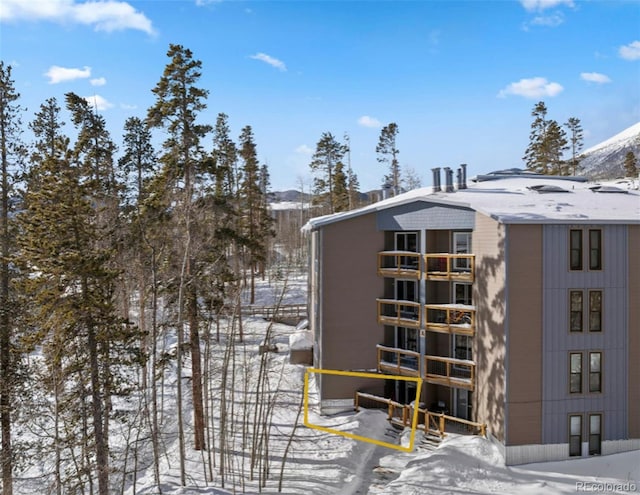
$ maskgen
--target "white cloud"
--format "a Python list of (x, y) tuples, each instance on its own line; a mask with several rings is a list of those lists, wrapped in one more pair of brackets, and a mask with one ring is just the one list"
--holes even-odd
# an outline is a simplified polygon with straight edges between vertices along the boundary
[(623, 59), (630, 60), (636, 60), (640, 59), (640, 41), (636, 40), (627, 45), (619, 47), (619, 54)]
[(532, 19), (530, 23), (532, 25), (551, 27), (557, 27), (561, 25), (564, 21), (564, 16), (561, 12), (557, 12), (551, 15), (541, 16), (537, 16)]
[(314, 150), (305, 144), (301, 144), (303, 145), (298, 146), (295, 150), (296, 153), (304, 155), (312, 155)]
[(106, 100), (105, 98), (99, 95), (95, 95), (91, 96), (82, 97), (89, 103), (90, 107), (100, 111), (103, 111), (113, 107), (114, 105)]
[(117, 0), (97, 0), (79, 3), (75, 0), (1, 0), (0, 5), (0, 21), (18, 21), (22, 20), (35, 21), (42, 20), (63, 23), (75, 23), (93, 26), (96, 31), (113, 31), (129, 29), (141, 30), (149, 34), (154, 33), (151, 21), (142, 13), (133, 8), (129, 3)]
[(54, 65), (50, 67), (48, 71), (44, 75), (49, 78), (49, 84), (56, 84), (62, 82), (85, 78), (89, 78), (91, 75), (91, 68), (85, 65), (83, 69), (73, 68), (67, 68)]
[(95, 78), (90, 80), (90, 84), (93, 86), (102, 86), (106, 84), (106, 79), (103, 77), (98, 77), (100, 78)]
[(565, 5), (569, 7), (574, 7), (574, 0), (520, 0), (520, 2), (525, 9), (530, 12), (535, 11), (542, 11), (551, 8), (557, 7), (561, 5)]
[(120, 106), (121, 109), (128, 110), (132, 110), (137, 109), (137, 105), (133, 104), (131, 104), (121, 103)]
[(498, 97), (505, 97), (509, 95), (516, 95), (531, 98), (552, 97), (557, 95), (564, 89), (559, 83), (553, 82), (548, 82), (546, 78), (540, 77), (536, 77), (534, 78), (524, 79), (510, 84), (499, 92)]
[(601, 84), (610, 83), (611, 79), (607, 76), (603, 74), (594, 72), (590, 72), (588, 73), (581, 73), (580, 76), (582, 80), (589, 82)]
[(250, 58), (264, 62), (282, 71), (286, 71), (287, 69), (285, 63), (280, 60), (270, 56), (264, 53), (257, 53), (257, 54), (250, 56)]
[(378, 128), (382, 126), (381, 122), (377, 119), (376, 118), (365, 115), (361, 116), (358, 120), (358, 124), (365, 127), (376, 128)]

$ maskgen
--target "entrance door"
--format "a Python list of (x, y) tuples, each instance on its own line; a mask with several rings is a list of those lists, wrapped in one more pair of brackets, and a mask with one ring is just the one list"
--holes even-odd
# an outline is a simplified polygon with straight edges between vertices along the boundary
[(471, 392), (465, 389), (461, 389), (453, 388), (453, 412), (454, 416), (462, 419), (469, 420), (471, 419), (471, 407), (470, 398)]

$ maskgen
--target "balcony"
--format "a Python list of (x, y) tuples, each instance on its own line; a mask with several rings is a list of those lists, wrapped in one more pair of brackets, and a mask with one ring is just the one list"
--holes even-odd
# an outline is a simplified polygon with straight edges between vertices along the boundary
[(420, 353), (403, 349), (389, 347), (378, 345), (377, 350), (378, 371), (402, 376), (421, 377), (420, 360)]
[(421, 316), (421, 308), (420, 303), (411, 301), (406, 301), (390, 299), (377, 299), (377, 319), (379, 324), (408, 327), (411, 328), (420, 328)]
[(426, 314), (426, 329), (433, 332), (471, 336), (475, 336), (475, 306), (456, 304), (429, 304), (424, 307)]
[(418, 253), (406, 251), (386, 251), (378, 253), (378, 275), (386, 277), (399, 278), (408, 278), (419, 279), (421, 275), (420, 259), (421, 255)]
[(475, 368), (475, 362), (445, 357), (434, 356), (426, 355), (424, 367), (426, 371), (424, 378), (429, 383), (470, 390), (474, 390)]
[(401, 376), (422, 377), (429, 383), (470, 390), (474, 390), (475, 368), (475, 362), (467, 360), (427, 355), (421, 357), (419, 352), (381, 345), (377, 345), (377, 355), (378, 371)]
[(475, 255), (471, 254), (428, 253), (424, 255), (424, 276), (427, 280), (450, 281), (473, 282), (475, 275)]

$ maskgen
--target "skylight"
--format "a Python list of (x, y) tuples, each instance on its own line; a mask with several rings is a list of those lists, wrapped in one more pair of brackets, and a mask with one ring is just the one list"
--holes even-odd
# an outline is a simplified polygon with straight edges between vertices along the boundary
[(550, 185), (547, 184), (543, 185), (536, 185), (528, 187), (528, 189), (535, 191), (539, 193), (568, 193), (569, 191), (556, 185)]
[(628, 194), (628, 190), (622, 189), (618, 187), (614, 186), (606, 186), (596, 185), (598, 186), (593, 186), (589, 188), (592, 192), (601, 193), (609, 193)]

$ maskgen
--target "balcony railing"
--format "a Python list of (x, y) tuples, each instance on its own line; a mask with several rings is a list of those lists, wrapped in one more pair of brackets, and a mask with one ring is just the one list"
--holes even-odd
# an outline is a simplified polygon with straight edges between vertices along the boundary
[(475, 332), (475, 306), (456, 304), (427, 304), (424, 308), (426, 312), (426, 329), (435, 332), (470, 336), (474, 336)]
[(421, 306), (418, 302), (398, 300), (388, 299), (377, 299), (377, 307), (378, 323), (399, 326), (414, 328), (419, 328), (421, 320)]
[(426, 372), (424, 376), (427, 382), (446, 386), (466, 389), (470, 390), (474, 390), (475, 367), (475, 363), (471, 361), (445, 357), (426, 355), (425, 360), (424, 368)]
[(470, 390), (474, 390), (475, 362), (467, 360), (428, 355), (424, 356), (422, 361), (418, 352), (399, 348), (377, 345), (377, 353), (378, 371), (403, 376), (422, 376), (427, 382), (452, 387), (462, 388)]
[(471, 254), (428, 253), (424, 255), (424, 277), (428, 280), (444, 280), (473, 282), (475, 275), (475, 255)]
[(407, 251), (386, 251), (378, 253), (378, 275), (387, 277), (402, 278), (412, 278), (419, 279), (421, 276), (421, 269), (420, 262), (421, 254)]
[(417, 377), (421, 376), (420, 357), (420, 353), (408, 350), (378, 345), (377, 350), (378, 371), (404, 376), (408, 376)]

